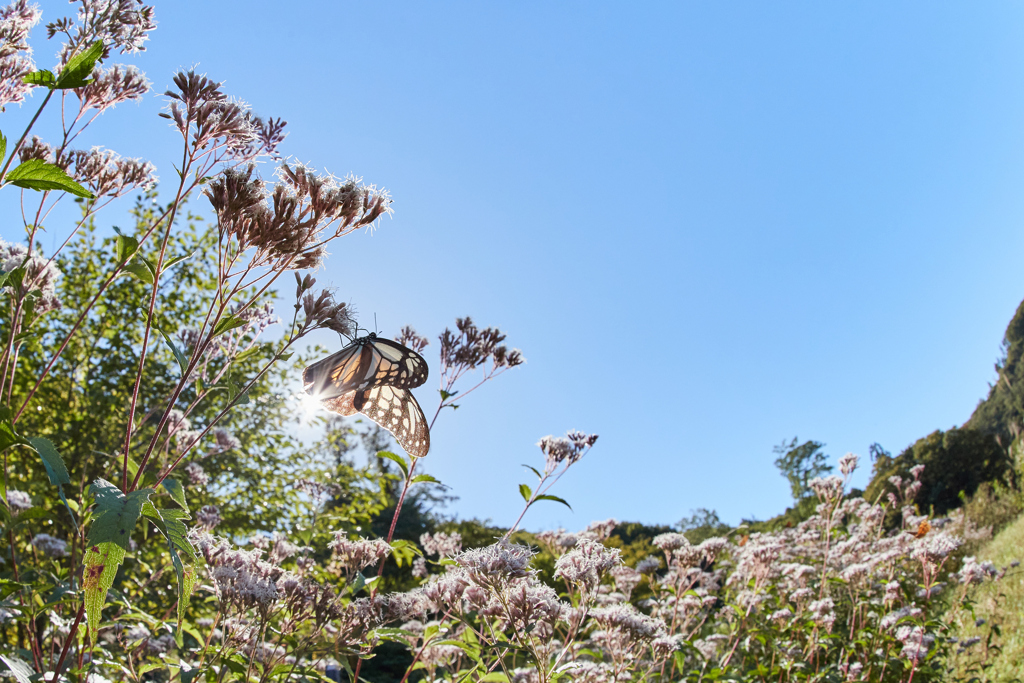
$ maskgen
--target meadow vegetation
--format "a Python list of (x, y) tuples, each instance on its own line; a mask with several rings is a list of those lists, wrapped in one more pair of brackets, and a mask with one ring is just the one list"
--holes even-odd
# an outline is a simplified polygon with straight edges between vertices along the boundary
[[(580, 530), (525, 531), (519, 527), (534, 504), (560, 505), (556, 483), (600, 444), (596, 434), (577, 432), (540, 438), (519, 518), (496, 524), (446, 515), (452, 494), (373, 423), (320, 413), (316, 440), (296, 437), (302, 368), (319, 355), (307, 335), (321, 328), (352, 338), (358, 330), (355, 309), (315, 283), (327, 244), (365, 231), (391, 210), (388, 193), (357, 178), (337, 178), (283, 159), (284, 121), (257, 116), (208, 77), (187, 70), (174, 76), (162, 121), (147, 122), (181, 141), (158, 190), (155, 166), (101, 148), (77, 149), (75, 143), (98, 115), (127, 116), (115, 106), (147, 96), (150, 83), (136, 67), (112, 63), (141, 50), (155, 27), (152, 8), (137, 0), (77, 0), (77, 14), (46, 23), (47, 38), (62, 45), (53, 70), (38, 69), (26, 38), (42, 17), (37, 7), (19, 0), (0, 10), (0, 104), (60, 109), (55, 130), (25, 129), (0, 140), (0, 192), (20, 193), (24, 239), (0, 244), (0, 453), (3, 457), (0, 521), (0, 663), (16, 681), (314, 681), (551, 683), (557, 681), (924, 681), (1013, 680), (1024, 589), (1016, 555), (1022, 537), (1020, 479), (1024, 313), (1010, 323), (997, 383), (966, 425), (929, 435), (896, 456), (872, 446), (874, 478), (864, 493), (848, 486), (860, 458), (848, 453), (834, 469), (818, 441), (783, 441), (775, 462), (792, 489), (794, 505), (775, 519), (732, 527), (705, 509), (664, 527), (599, 520)], [(433, 370), (441, 379), (431, 421), (460, 419), (454, 408), (524, 360), (499, 331), (465, 317), (432, 342), (407, 327), (388, 335), (423, 354), (437, 349)], [(131, 228), (113, 229), (102, 211), (117, 200), (130, 205)], [(65, 226), (49, 219), (57, 205), (72, 204), (78, 220)], [(39, 243), (44, 230), (62, 245), (47, 255)]]

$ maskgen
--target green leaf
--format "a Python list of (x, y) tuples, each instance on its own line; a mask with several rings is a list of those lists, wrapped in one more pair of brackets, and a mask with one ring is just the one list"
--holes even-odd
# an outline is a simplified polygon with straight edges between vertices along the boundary
[(234, 406), (250, 404), (250, 400), (247, 394), (247, 390), (243, 391), (242, 387), (235, 383), (229, 375), (227, 382), (228, 384), (228, 394)]
[(188, 364), (188, 361), (182, 352), (174, 343), (167, 333), (157, 326), (156, 329), (160, 333), (171, 350), (174, 357), (179, 366), (182, 376), (185, 372)]
[(123, 272), (129, 273), (145, 284), (153, 284), (155, 280), (153, 273), (147, 265), (141, 262), (131, 262), (123, 266)]
[(374, 636), (385, 640), (389, 640), (393, 642), (406, 643), (411, 639), (419, 637), (414, 632), (398, 628), (381, 627), (373, 630), (368, 637), (371, 643)]
[(117, 263), (122, 264), (127, 262), (137, 253), (139, 246), (138, 240), (133, 237), (117, 234), (115, 237), (115, 243)]
[(174, 477), (166, 477), (162, 483), (162, 485), (167, 491), (175, 502), (187, 513), (190, 511), (185, 498), (184, 488), (180, 481)]
[(530, 502), (532, 495), (532, 491), (530, 487), (525, 484), (519, 484), (519, 490), (523, 498), (528, 502)]
[(27, 443), (25, 439), (17, 434), (14, 429), (13, 422), (13, 411), (5, 405), (0, 405), (0, 453), (13, 445)]
[(214, 328), (213, 336), (217, 336), (223, 333), (242, 326), (246, 325), (248, 321), (235, 315), (228, 315), (217, 322)]
[(36, 674), (31, 665), (12, 654), (0, 655), (0, 659), (7, 665), (16, 680), (20, 683), (31, 683), (32, 677)]
[(403, 539), (398, 539), (391, 542), (392, 553), (392, 557), (398, 567), (402, 567), (406, 563), (411, 564), (414, 557), (418, 555), (422, 556), (422, 552), (415, 544)]
[(193, 257), (198, 252), (194, 252), (178, 256), (170, 259), (166, 261), (162, 269), (162, 274), (175, 265)]
[(435, 483), (443, 485), (440, 481), (431, 475), (427, 474), (420, 474), (412, 478), (411, 483), (415, 483), (426, 482)]
[(142, 508), (142, 513), (152, 519), (167, 541), (169, 550), (178, 581), (178, 600), (177, 611), (178, 625), (180, 630), (188, 605), (188, 601), (198, 580), (195, 569), (198, 560), (193, 547), (187, 538), (187, 528), (183, 520), (191, 519), (187, 510), (170, 509), (162, 510), (155, 507), (151, 502), (147, 501)]
[(543, 475), (535, 468), (529, 465), (523, 464), (522, 466), (532, 471), (539, 479), (543, 479)]
[(50, 483), (58, 488), (59, 497), (67, 509), (77, 530), (77, 524), (74, 514), (69, 505), (62, 487), (71, 483), (64, 461), (50, 440), (42, 437), (32, 437), (27, 440), (39, 455), (42, 460), (48, 476)]
[(39, 159), (29, 159), (7, 173), (3, 182), (27, 189), (32, 189), (41, 191), (60, 190), (89, 199), (94, 198), (93, 194), (73, 180), (64, 170), (57, 166)]
[(90, 83), (94, 80), (89, 77), (92, 73), (98, 60), (102, 57), (104, 48), (103, 40), (97, 40), (86, 49), (72, 57), (61, 71), (53, 85), (53, 89), (68, 89), (82, 87)]
[(478, 679), (479, 683), (507, 683), (509, 680), (505, 674), (501, 672), (492, 672), (483, 676)]
[(392, 452), (386, 451), (379, 451), (377, 454), (378, 457), (391, 460), (396, 462), (407, 479), (409, 475), (408, 465), (402, 457)]
[(443, 389), (439, 391), (443, 402), (444, 401), (454, 396), (459, 392), (457, 391), (449, 392)]
[(39, 70), (25, 75), (22, 80), (25, 84), (48, 87), (52, 89), (56, 82), (56, 78), (52, 72), (48, 70)]
[(557, 502), (563, 504), (571, 510), (572, 509), (568, 502), (561, 498), (553, 495), (539, 495), (536, 500), (548, 500)]
[(5, 136), (0, 131), (0, 162), (4, 159), (6, 155), (7, 144), (7, 140)]
[(153, 492), (151, 488), (140, 489), (125, 496), (116, 486), (102, 479), (97, 479), (90, 487), (96, 506), (93, 522), (88, 534), (88, 547), (86, 551), (83, 584), (89, 632), (94, 642), (99, 629), (101, 614), (107, 591), (112, 584), (119, 566), (123, 562), (131, 535), (144, 505)]

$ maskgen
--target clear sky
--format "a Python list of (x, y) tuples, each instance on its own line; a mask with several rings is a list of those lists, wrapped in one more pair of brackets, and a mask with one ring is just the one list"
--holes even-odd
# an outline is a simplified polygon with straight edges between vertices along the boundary
[[(162, 93), (176, 70), (194, 65), (263, 114), (290, 121), (284, 153), (339, 174), (354, 173), (393, 192), (395, 214), (375, 232), (341, 240), (319, 276), (387, 334), (408, 323), (432, 339), (458, 315), (501, 328), (529, 360), (439, 419), (426, 467), (461, 496), (452, 511), (508, 525), (521, 508), (517, 482), (530, 482), (519, 463), (539, 464), (538, 437), (574, 428), (601, 434), (595, 449), (555, 489), (576, 511), (541, 503), (525, 518), (526, 527), (580, 527), (597, 518), (673, 523), (697, 507), (715, 508), (729, 522), (775, 515), (789, 502), (788, 486), (773, 466), (772, 446), (795, 435), (825, 442), (833, 459), (877, 441), (894, 454), (928, 432), (961, 424), (986, 394), (1005, 327), (1024, 294), (1024, 48), (1024, 6), (1018, 3), (494, 2), (157, 2), (158, 29), (137, 63)], [(155, 93), (143, 105), (124, 105), (103, 117), (87, 142), (153, 160), (168, 179), (178, 140), (156, 113), (163, 103)], [(432, 380), (416, 394), (431, 415), (436, 401)], [(67, 10), (64, 2), (45, 2), (44, 22)], [(4, 116), (8, 136), (31, 105)], [(57, 50), (36, 42), (42, 67)], [(425, 354), (436, 371), (436, 342)]]

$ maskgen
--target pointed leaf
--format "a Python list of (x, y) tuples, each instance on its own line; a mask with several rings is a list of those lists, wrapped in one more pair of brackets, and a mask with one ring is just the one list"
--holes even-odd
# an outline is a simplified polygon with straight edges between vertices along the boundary
[(6, 137), (0, 131), (0, 162), (6, 157), (7, 141)]
[(137, 253), (139, 246), (138, 240), (133, 237), (117, 234), (115, 237), (115, 243), (117, 263), (121, 264), (125, 263), (129, 260)]
[(543, 479), (543, 477), (539, 471), (535, 468), (529, 465), (523, 464), (522, 466), (529, 469), (536, 474), (539, 479)]
[(162, 274), (175, 265), (193, 257), (198, 252), (194, 252), (178, 256), (167, 260), (164, 264), (161, 272)]
[(75, 516), (69, 505), (62, 487), (71, 483), (65, 464), (61, 456), (49, 439), (38, 437), (28, 438), (29, 442), (39, 455), (42, 460), (48, 476), (50, 483), (58, 488), (59, 497), (67, 509), (76, 528)]
[(39, 70), (25, 75), (22, 80), (25, 84), (41, 86), (52, 88), (56, 82), (56, 78), (52, 72), (48, 70)]
[(228, 377), (228, 393), (231, 398), (232, 403), (236, 406), (249, 404), (250, 400), (247, 393), (247, 390), (243, 391), (241, 387), (233, 381), (232, 377)]
[(542, 495), (538, 496), (536, 500), (549, 500), (561, 503), (567, 507), (571, 510), (572, 509), (568, 502), (561, 498), (553, 495)]
[(123, 266), (123, 272), (129, 273), (145, 284), (153, 284), (155, 280), (153, 273), (144, 263), (136, 261), (127, 264)]
[(426, 482), (435, 483), (443, 485), (440, 481), (431, 475), (427, 474), (420, 474), (412, 478), (411, 483), (415, 483)]
[(53, 88), (58, 89), (66, 89), (82, 87), (94, 81), (90, 77), (97, 62), (103, 56), (104, 46), (102, 40), (97, 40), (86, 49), (72, 57), (58, 75)]
[(530, 487), (525, 484), (519, 484), (519, 490), (523, 498), (528, 502), (530, 501), (532, 495), (532, 491)]
[(10, 408), (4, 405), (0, 405), (0, 453), (13, 445), (26, 443), (26, 440), (15, 432), (13, 424), (13, 413)]
[(157, 327), (158, 332), (160, 333), (171, 350), (174, 357), (179, 366), (182, 376), (185, 372), (188, 364), (188, 361), (182, 352), (174, 343), (167, 333), (162, 330), (161, 328)]
[(190, 512), (186, 500), (183, 486), (178, 478), (172, 477), (166, 477), (161, 485), (167, 490), (171, 497), (186, 513)]
[(246, 325), (248, 321), (235, 315), (228, 315), (218, 321), (214, 328), (213, 337), (236, 328)]
[(379, 451), (377, 454), (378, 457), (385, 458), (393, 461), (398, 464), (405, 477), (408, 478), (409, 473), (408, 466), (404, 459), (400, 456), (392, 452), (386, 451)]
[(4, 182), (27, 189), (32, 189), (42, 191), (65, 191), (75, 195), (89, 199), (95, 198), (93, 194), (75, 181), (63, 170), (55, 165), (36, 158), (26, 161), (7, 173)]
[(30, 664), (12, 654), (0, 655), (0, 659), (7, 665), (16, 680), (20, 683), (31, 683), (35, 672)]
[(94, 641), (100, 624), (101, 614), (107, 591), (112, 584), (118, 568), (124, 559), (130, 537), (140, 515), (143, 506), (154, 491), (150, 488), (140, 489), (125, 496), (116, 486), (102, 479), (97, 479), (90, 487), (96, 506), (95, 516), (88, 534), (88, 546), (84, 560), (85, 568), (83, 584), (89, 632)]
[(193, 547), (187, 538), (187, 528), (184, 521), (190, 519), (190, 515), (184, 510), (172, 509), (160, 510), (148, 501), (143, 507), (143, 514), (152, 519), (167, 541), (169, 551), (178, 581), (178, 603), (177, 610), (178, 624), (180, 628), (188, 606), (188, 600), (192, 593), (197, 582), (197, 575), (195, 569), (198, 560)]

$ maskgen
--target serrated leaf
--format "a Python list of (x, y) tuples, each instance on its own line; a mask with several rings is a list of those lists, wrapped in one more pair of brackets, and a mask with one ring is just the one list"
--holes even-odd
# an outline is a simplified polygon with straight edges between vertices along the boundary
[(377, 456), (382, 458), (389, 459), (397, 464), (407, 479), (409, 474), (408, 466), (404, 459), (400, 456), (392, 452), (386, 451), (378, 451)]
[(98, 60), (102, 57), (104, 46), (102, 40), (97, 40), (86, 49), (72, 57), (58, 75), (53, 86), (54, 89), (66, 89), (82, 87), (94, 81), (90, 77)]
[(174, 343), (170, 336), (160, 328), (156, 327), (157, 331), (161, 334), (172, 353), (180, 369), (182, 376), (185, 372), (188, 364), (188, 361), (182, 352)]
[(166, 477), (161, 484), (170, 495), (173, 500), (188, 514), (190, 511), (186, 501), (184, 489), (180, 481), (174, 477)]
[(217, 336), (233, 329), (246, 325), (248, 321), (235, 315), (228, 315), (218, 321), (214, 328), (213, 336)]
[(93, 522), (88, 532), (88, 546), (84, 560), (85, 567), (83, 583), (89, 633), (94, 641), (99, 629), (101, 614), (107, 591), (112, 584), (118, 568), (124, 559), (130, 538), (144, 505), (153, 492), (151, 488), (140, 489), (125, 496), (114, 484), (98, 478), (90, 487), (96, 506)]
[(127, 264), (123, 266), (123, 272), (126, 272), (132, 275), (137, 279), (145, 284), (153, 284), (155, 280), (152, 271), (143, 263), (135, 261)]
[(63, 459), (50, 440), (42, 437), (32, 437), (27, 440), (40, 456), (46, 470), (50, 483), (57, 487), (59, 496), (70, 515), (77, 530), (77, 524), (74, 513), (69, 505), (62, 487), (71, 483), (70, 478)]
[(32, 676), (36, 674), (31, 665), (12, 654), (0, 655), (0, 659), (7, 665), (16, 680), (20, 683), (32, 683)]
[(417, 483), (426, 482), (435, 483), (443, 485), (440, 481), (431, 475), (427, 474), (420, 474), (412, 478), (411, 483)]
[(56, 82), (56, 78), (52, 72), (48, 70), (38, 70), (25, 75), (21, 81), (26, 84), (52, 88)]
[(545, 494), (547, 495), (541, 495), (536, 498), (537, 501), (544, 500), (548, 500), (558, 502), (566, 506), (571, 510), (572, 509), (568, 502), (561, 498), (553, 495)]
[(198, 561), (194, 548), (187, 538), (188, 531), (184, 521), (191, 518), (187, 510), (171, 509), (162, 510), (157, 508), (148, 500), (142, 509), (142, 513), (153, 521), (168, 542), (168, 548), (178, 581), (178, 598), (177, 613), (179, 630), (188, 606), (188, 602), (197, 582), (195, 567)]
[(75, 181), (63, 170), (55, 165), (36, 158), (27, 160), (7, 173), (2, 182), (27, 189), (32, 189), (42, 191), (65, 191), (77, 196), (89, 199), (95, 198), (93, 194)]
[(524, 484), (519, 484), (519, 491), (522, 497), (529, 503), (532, 495), (532, 490), (528, 485)]

